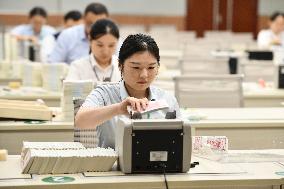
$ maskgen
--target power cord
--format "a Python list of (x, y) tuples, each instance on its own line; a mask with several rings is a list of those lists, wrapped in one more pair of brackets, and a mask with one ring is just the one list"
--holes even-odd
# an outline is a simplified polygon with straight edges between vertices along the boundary
[(163, 163), (161, 163), (160, 166), (163, 170), (164, 180), (166, 187), (166, 189), (168, 189), (168, 184), (166, 176), (166, 165)]

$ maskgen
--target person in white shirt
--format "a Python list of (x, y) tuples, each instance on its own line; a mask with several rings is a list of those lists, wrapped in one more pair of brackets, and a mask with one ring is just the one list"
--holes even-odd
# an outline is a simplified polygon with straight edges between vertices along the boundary
[(41, 7), (34, 7), (29, 13), (29, 24), (25, 24), (17, 26), (10, 31), (11, 35), (17, 39), (20, 43), (19, 44), (19, 53), (20, 57), (24, 57), (25, 55), (26, 50), (25, 48), (25, 44), (30, 44), (36, 45), (41, 44), (42, 41), (44, 37), (54, 34), (56, 31), (53, 27), (46, 25), (46, 23), (48, 15), (46, 11), (46, 10)]
[[(41, 62), (47, 62), (49, 56), (53, 50), (59, 35), (60, 35), (61, 31), (60, 31), (56, 33), (55, 34), (46, 36), (42, 41), (40, 51)], [(74, 10), (67, 12), (64, 16), (64, 29), (66, 29), (76, 25), (82, 24), (83, 20), (82, 21), (82, 16), (81, 12), (76, 10)]]
[(118, 67), (118, 59), (116, 55), (114, 55), (116, 50), (119, 37), (119, 30), (116, 24), (112, 21), (108, 19), (100, 19), (92, 25), (89, 35), (90, 45), (90, 55), (80, 59), (73, 61), (70, 66), (68, 74), (65, 80), (92, 80), (100, 82), (118, 82), (121, 78), (121, 74)]
[(275, 12), (270, 18), (270, 27), (269, 29), (261, 30), (258, 35), (257, 40), (258, 46), (261, 48), (268, 48), (274, 45), (277, 45), (284, 46), (284, 14), (279, 12)]
[(53, 50), (48, 58), (48, 62), (53, 63), (64, 62), (68, 64), (68, 65), (72, 62), (80, 58), (83, 58), (89, 54), (89, 46), (90, 46), (88, 37), (90, 30), (91, 26), (98, 20), (104, 18), (108, 18), (109, 14), (107, 8), (103, 4), (99, 3), (91, 3), (85, 8), (83, 17), (84, 23), (67, 29), (63, 31), (58, 38)]

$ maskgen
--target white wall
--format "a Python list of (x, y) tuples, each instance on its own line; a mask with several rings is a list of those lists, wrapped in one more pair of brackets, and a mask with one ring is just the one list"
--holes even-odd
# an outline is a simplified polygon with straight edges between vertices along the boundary
[[(34, 6), (42, 6), (47, 9), (48, 13), (59, 13), (63, 14), (68, 11), (74, 9), (78, 9), (83, 11), (86, 5), (92, 2), (101, 2), (107, 6), (111, 14), (124, 14), (147, 15), (158, 15), (181, 16), (186, 16), (186, 0), (0, 0), (0, 13), (18, 13), (22, 14), (24, 13), (28, 13), (30, 9)], [(279, 10), (284, 12), (284, 0), (259, 0), (258, 9), (259, 15), (271, 15), (275, 11)]]
[(274, 14), (272, 13), (276, 11), (280, 11), (284, 12), (284, 0), (259, 0), (258, 13), (260, 15), (269, 15)]
[(178, 16), (182, 16), (186, 15), (186, 0), (93, 0), (95, 1), (89, 0), (0, 0), (0, 13), (28, 13), (30, 9), (34, 6), (43, 6), (50, 14), (55, 13), (61, 13), (63, 14), (68, 11), (74, 9), (78, 9), (83, 11), (87, 4), (94, 2), (101, 2), (107, 6), (111, 14), (124, 14), (147, 15), (161, 15)]

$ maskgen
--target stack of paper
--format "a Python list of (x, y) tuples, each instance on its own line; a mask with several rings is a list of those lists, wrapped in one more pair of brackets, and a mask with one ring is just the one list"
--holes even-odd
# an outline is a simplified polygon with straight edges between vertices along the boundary
[[(150, 113), (156, 111), (162, 110), (164, 109), (168, 109), (169, 107), (168, 103), (164, 100), (158, 100), (156, 101), (149, 101), (147, 108), (143, 111), (142, 111), (138, 113), (145, 114)], [(133, 114), (137, 112), (134, 110), (132, 110), (131, 106), (127, 106), (127, 109), (130, 114)]]
[(213, 150), (224, 151), (228, 151), (228, 138), (225, 136), (192, 136), (193, 150), (202, 150), (202, 148), (208, 147)]
[(10, 78), (12, 75), (12, 64), (7, 62), (0, 62), (0, 78)]
[[(46, 143), (31, 143), (28, 145), (24, 144), (22, 155), (21, 157), (22, 173), (37, 174), (48, 174), (75, 173), (91, 171), (109, 171), (112, 167), (118, 156), (114, 150), (110, 148), (106, 149), (102, 148), (93, 148), (87, 149), (77, 143), (64, 143), (53, 143), (51, 146)], [(27, 146), (36, 148), (26, 148)]]
[(73, 99), (76, 98), (81, 98), (85, 99), (87, 97), (94, 87), (94, 82), (90, 80), (82, 80), (80, 81), (63, 81), (63, 91), (61, 99), (61, 106), (64, 120), (67, 121), (74, 121), (74, 110)]
[(22, 72), (23, 84), (25, 86), (37, 87), (41, 87), (42, 85), (42, 67), (41, 63), (38, 63), (35, 62), (31, 63), (27, 63), (23, 64)]
[(8, 61), (9, 62), (15, 60), (19, 59), (18, 58), (18, 46), (17, 39), (14, 37), (10, 35), (12, 34), (8, 33), (5, 33), (4, 36), (4, 50), (5, 48), (4, 56), (4, 60)]
[(42, 66), (43, 70), (42, 74), (43, 84), (43, 88), (49, 91), (61, 91), (62, 89), (62, 81), (64, 77), (65, 77), (68, 70), (68, 65), (64, 63), (59, 63), (55, 64), (43, 64)]
[(5, 118), (23, 119), (40, 120), (51, 120), (52, 118), (52, 110), (48, 107), (45, 105), (35, 101), (12, 100), (1, 99), (0, 100), (0, 117)]
[(74, 130), (74, 141), (79, 142), (85, 146), (87, 148), (94, 148), (98, 146), (99, 140), (98, 138), (96, 129), (83, 129), (75, 127)]

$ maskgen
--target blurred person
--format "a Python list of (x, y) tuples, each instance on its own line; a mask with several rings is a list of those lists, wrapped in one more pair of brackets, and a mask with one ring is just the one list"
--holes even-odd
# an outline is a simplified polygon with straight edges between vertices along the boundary
[(50, 26), (46, 25), (47, 17), (48, 16), (46, 10), (41, 7), (34, 7), (29, 13), (29, 24), (20, 25), (11, 30), (11, 35), (15, 36), (19, 41), (32, 41), (33, 43), (37, 43), (45, 37), (45, 36), (53, 34), (56, 32), (54, 28)]
[[(43, 62), (47, 62), (49, 56), (54, 48), (55, 45), (59, 35), (60, 35), (61, 31), (60, 31), (56, 33), (55, 34), (46, 36), (43, 40), (41, 44), (40, 53), (42, 63)], [(64, 16), (64, 29), (66, 29), (76, 25), (82, 24), (82, 16), (81, 12), (76, 10), (74, 10), (67, 12)]]
[(68, 74), (65, 80), (89, 80), (107, 82), (117, 82), (121, 79), (120, 74), (118, 67), (118, 58), (115, 54), (115, 52), (119, 38), (119, 30), (116, 24), (112, 21), (108, 19), (100, 19), (92, 25), (91, 32), (90, 30), (89, 36), (91, 53), (87, 56), (71, 63)]
[(276, 13), (272, 14), (270, 18), (269, 29), (265, 29), (260, 31), (257, 38), (257, 42), (259, 47), (264, 48), (268, 48), (274, 45), (284, 45), (284, 14), (279, 12), (274, 12)]
[(52, 52), (48, 58), (48, 62), (55, 63), (60, 62), (64, 62), (69, 64), (75, 60), (79, 59), (88, 55), (90, 47), (88, 36), (92, 25), (94, 23), (98, 20), (103, 18), (107, 18), (109, 16), (107, 8), (103, 4), (99, 3), (91, 3), (85, 8), (84, 13), (83, 20), (84, 24), (72, 27), (62, 31), (58, 38), (54, 48)]

